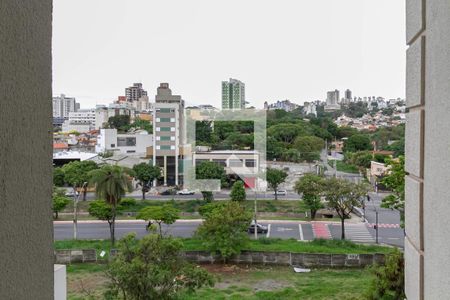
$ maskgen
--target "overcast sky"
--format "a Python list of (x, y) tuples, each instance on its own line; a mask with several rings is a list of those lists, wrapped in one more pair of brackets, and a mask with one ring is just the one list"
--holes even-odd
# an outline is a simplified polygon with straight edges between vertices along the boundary
[(212, 104), (220, 108), (221, 98), (221, 81), (236, 78), (246, 83), (246, 98), (251, 104), (262, 108), (263, 102), (287, 99), (297, 103), (325, 98), (327, 90), (352, 90), (354, 96), (382, 96), (388, 98), (404, 97), (405, 65), (405, 15), (404, 1), (398, 0), (178, 0), (54, 0), (53, 23), (53, 93), (75, 96), (84, 109), (102, 103), (109, 103), (124, 93), (124, 88), (135, 82), (142, 82), (152, 102), (159, 82), (169, 82), (173, 92), (180, 95), (190, 104)]

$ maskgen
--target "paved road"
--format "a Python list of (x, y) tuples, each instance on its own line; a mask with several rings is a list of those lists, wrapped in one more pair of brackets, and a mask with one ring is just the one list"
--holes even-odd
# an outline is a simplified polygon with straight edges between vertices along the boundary
[[(178, 200), (183, 200), (202, 199), (203, 197), (201, 193), (196, 193), (193, 195), (156, 195), (146, 194), (146, 200), (169, 200), (173, 199)], [(298, 194), (293, 192), (288, 192), (287, 195), (278, 195), (278, 200), (299, 200), (300, 198)], [(261, 200), (274, 200), (273, 192), (267, 192), (265, 193), (260, 193), (256, 194), (256, 199)], [(214, 194), (214, 200), (229, 200), (229, 191), (219, 192)], [(124, 196), (128, 198), (142, 199), (142, 193), (139, 191), (135, 191)], [(95, 193), (87, 193), (86, 200), (95, 200), (96, 198)], [(247, 191), (247, 198), (251, 200), (255, 198), (255, 193)], [(80, 201), (82, 200), (82, 196), (80, 196)]]
[(375, 238), (376, 236), (376, 230), (373, 228), (376, 223), (376, 214), (378, 211), (378, 230), (379, 242), (402, 247), (404, 246), (404, 230), (400, 226), (400, 215), (398, 211), (384, 208), (380, 208), (381, 201), (384, 197), (388, 195), (387, 193), (369, 193), (371, 200), (368, 202), (366, 202), (366, 207), (365, 211), (366, 217), (370, 234)]
[[(269, 230), (267, 234), (258, 234), (261, 237), (302, 240), (310, 240), (317, 238), (340, 239), (340, 224), (329, 222), (310, 222), (288, 221), (260, 221), (261, 224), (268, 226)], [(99, 221), (80, 221), (78, 228), (78, 237), (81, 239), (105, 239), (109, 238), (109, 228), (107, 223)], [(179, 237), (191, 237), (201, 222), (200, 220), (179, 220), (175, 224), (163, 227), (164, 233)], [(346, 232), (347, 238), (353, 241), (361, 243), (374, 243), (374, 239), (369, 232), (367, 225), (363, 223), (346, 223)], [(129, 221), (119, 220), (116, 225), (116, 233), (118, 238), (123, 237), (126, 233), (135, 232), (139, 238), (147, 234), (144, 221)], [(73, 236), (73, 227), (72, 222), (54, 222), (54, 240), (60, 240), (71, 239)], [(253, 234), (248, 235), (253, 238)]]

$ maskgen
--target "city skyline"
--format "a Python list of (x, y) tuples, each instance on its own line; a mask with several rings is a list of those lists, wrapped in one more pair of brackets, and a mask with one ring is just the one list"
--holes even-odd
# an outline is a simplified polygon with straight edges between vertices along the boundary
[[(285, 99), (300, 104), (306, 101), (323, 100), (327, 91), (335, 89), (343, 91), (350, 87), (354, 95), (380, 95), (387, 98), (404, 97), (405, 47), (403, 43), (404, 29), (404, 4), (390, 1), (348, 1), (338, 4), (328, 0), (310, 2), (286, 1), (282, 5), (267, 1), (248, 1), (241, 3), (233, 0), (226, 6), (219, 7), (206, 1), (195, 0), (185, 4), (181, 1), (147, 2), (135, 0), (129, 3), (112, 1), (67, 1), (55, 0), (54, 5), (53, 67), (53, 95), (63, 94), (76, 98), (83, 108), (109, 103), (123, 93), (123, 89), (134, 82), (142, 82), (146, 89), (151, 90), (162, 82), (169, 82), (176, 93), (184, 95), (187, 105), (207, 103), (221, 107), (221, 82), (226, 78), (238, 78), (246, 83), (246, 96), (249, 106), (262, 107), (264, 102)], [(239, 32), (227, 43), (223, 43), (223, 37), (231, 32)], [(252, 16), (253, 23), (245, 22), (247, 16)], [(170, 12), (171, 23), (164, 20)], [(227, 17), (234, 12), (232, 23)], [(131, 48), (129, 40), (137, 41)], [(150, 101), (154, 100), (154, 94), (149, 94)], [(103, 10), (107, 3), (108, 11)]]

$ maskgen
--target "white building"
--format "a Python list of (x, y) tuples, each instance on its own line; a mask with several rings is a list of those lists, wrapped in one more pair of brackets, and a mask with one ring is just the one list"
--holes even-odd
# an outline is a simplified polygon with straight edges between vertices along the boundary
[(325, 111), (339, 110), (340, 109), (339, 100), (339, 90), (333, 90), (335, 91), (331, 91), (327, 92), (327, 97), (326, 102)]
[(305, 102), (304, 105), (303, 110), (306, 116), (307, 115), (314, 114), (312, 115), (317, 116), (317, 107), (315, 103), (311, 102)]
[(96, 109), (82, 109), (75, 112), (70, 112), (67, 120), (63, 123), (62, 127), (62, 131), (66, 132), (74, 130), (80, 132), (86, 132), (97, 128), (96, 125)]
[(115, 151), (119, 152), (123, 154), (127, 154), (133, 153), (133, 154), (146, 156), (147, 148), (153, 146), (153, 135), (144, 130), (137, 131), (133, 133), (118, 134), (116, 129), (101, 129), (100, 133), (97, 137), (96, 153), (103, 153), (109, 151)]
[(78, 110), (80, 106), (79, 105), (74, 98), (67, 97), (63, 94), (60, 95), (52, 98), (53, 112), (53, 117), (56, 118), (68, 118), (70, 112), (74, 112)]

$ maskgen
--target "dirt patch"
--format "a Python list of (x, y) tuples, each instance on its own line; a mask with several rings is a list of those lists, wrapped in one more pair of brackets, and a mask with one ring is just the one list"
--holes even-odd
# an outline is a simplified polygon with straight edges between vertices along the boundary
[(239, 265), (217, 264), (209, 264), (207, 265), (202, 265), (202, 267), (206, 269), (209, 272), (215, 274), (234, 275), (239, 274), (243, 274), (248, 273), (251, 269), (249, 266), (245, 265)]
[(68, 276), (67, 285), (67, 289), (69, 293), (77, 295), (82, 295), (87, 296), (95, 294), (104, 288), (108, 284), (109, 280), (100, 272), (95, 272), (97, 273), (85, 274), (81, 276), (78, 275)]

